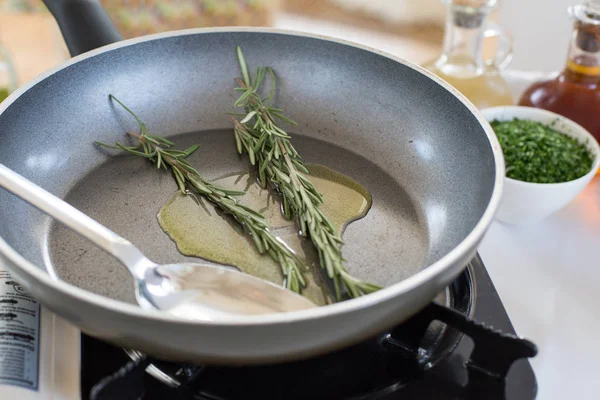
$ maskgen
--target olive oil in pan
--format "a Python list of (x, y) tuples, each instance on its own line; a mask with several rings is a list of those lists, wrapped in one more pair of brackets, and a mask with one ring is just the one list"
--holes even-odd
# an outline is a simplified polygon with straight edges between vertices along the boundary
[[(241, 227), (228, 216), (223, 216), (209, 203), (199, 198), (183, 195), (177, 191), (161, 209), (158, 215), (160, 226), (176, 244), (179, 251), (184, 255), (198, 257), (222, 264), (234, 266), (247, 273), (278, 284), (282, 284), (283, 276), (279, 265), (268, 256), (258, 254), (249, 236), (244, 234)], [(256, 177), (247, 172), (218, 179), (213, 182), (226, 188), (246, 191), (245, 195), (237, 198), (242, 204), (261, 211), (269, 222), (272, 231), (292, 249), (309, 266), (306, 275), (308, 283), (302, 294), (321, 306), (332, 302), (334, 298), (329, 282), (325, 279), (318, 262), (318, 256), (309, 239), (300, 236), (294, 223), (283, 216), (279, 201), (257, 183)], [(372, 201), (370, 193), (359, 183), (344, 175), (321, 165), (307, 164), (310, 179), (324, 199), (322, 210), (339, 232), (343, 232), (348, 224), (365, 216), (371, 207)]]

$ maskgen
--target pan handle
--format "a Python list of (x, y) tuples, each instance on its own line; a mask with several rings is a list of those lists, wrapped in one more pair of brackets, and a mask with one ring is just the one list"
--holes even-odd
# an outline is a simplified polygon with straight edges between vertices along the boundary
[(123, 39), (110, 18), (98, 0), (43, 0), (45, 4), (56, 20), (72, 57), (105, 45), (119, 41)]

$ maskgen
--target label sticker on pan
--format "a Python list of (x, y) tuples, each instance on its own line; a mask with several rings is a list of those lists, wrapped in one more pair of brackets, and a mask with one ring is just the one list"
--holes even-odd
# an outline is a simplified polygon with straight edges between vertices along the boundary
[(34, 390), (38, 389), (38, 374), (40, 307), (39, 303), (25, 292), (19, 284), (13, 280), (8, 272), (0, 268), (0, 385), (7, 385), (18, 386)]

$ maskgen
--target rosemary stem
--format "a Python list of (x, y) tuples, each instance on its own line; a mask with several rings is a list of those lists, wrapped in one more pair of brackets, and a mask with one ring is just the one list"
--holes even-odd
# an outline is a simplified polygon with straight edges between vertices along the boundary
[(181, 192), (185, 194), (192, 192), (202, 195), (223, 212), (232, 216), (252, 238), (257, 250), (262, 254), (266, 253), (275, 261), (279, 263), (284, 277), (284, 284), (288, 289), (300, 293), (302, 289), (307, 283), (304, 273), (306, 268), (302, 261), (285, 244), (281, 242), (270, 232), (268, 223), (261, 213), (239, 203), (234, 197), (245, 193), (220, 187), (204, 179), (190, 164), (186, 159), (198, 149), (197, 144), (185, 150), (173, 149), (174, 144), (166, 138), (155, 135), (149, 135), (145, 124), (128, 108), (115, 97), (110, 96), (134, 117), (140, 126), (140, 133), (128, 132), (126, 134), (138, 140), (138, 146), (126, 146), (117, 142), (114, 146), (96, 142), (100, 146), (119, 149), (147, 158), (160, 168), (170, 169)]
[[(294, 218), (302, 234), (308, 236), (317, 250), (321, 266), (333, 281), (338, 299), (342, 298), (342, 291), (351, 297), (357, 297), (378, 290), (378, 286), (360, 280), (350, 275), (343, 265), (342, 248), (343, 242), (339, 234), (318, 207), (324, 202), (322, 196), (308, 179), (300, 174), (308, 173), (301, 158), (291, 143), (289, 134), (278, 125), (278, 121), (296, 124), (284, 115), (282, 111), (266, 103), (271, 100), (275, 92), (276, 79), (271, 67), (260, 67), (252, 80), (242, 49), (238, 47), (237, 54), (243, 79), (236, 79), (242, 93), (234, 105), (245, 109), (246, 114), (240, 122), (234, 118), (234, 133), (238, 152), (248, 154), (251, 165), (257, 164), (260, 182), (265, 186), (268, 182), (281, 195), (285, 217)], [(271, 92), (265, 101), (261, 98), (259, 91), (267, 73), (271, 76)]]

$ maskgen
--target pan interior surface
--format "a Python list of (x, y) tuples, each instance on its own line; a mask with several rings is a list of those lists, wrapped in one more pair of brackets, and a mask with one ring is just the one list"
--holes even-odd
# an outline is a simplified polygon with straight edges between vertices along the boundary
[[(354, 178), (369, 190), (375, 200), (366, 217), (350, 224), (344, 234), (344, 253), (349, 271), (359, 277), (384, 285), (399, 281), (421, 269), (426, 262), (428, 243), (427, 231), (415, 206), (400, 184), (380, 168), (359, 155), (318, 139), (295, 135), (294, 141), (299, 152), (305, 155), (306, 162), (326, 162), (329, 167)], [(194, 261), (180, 254), (175, 245), (161, 229), (156, 217), (161, 207), (178, 188), (169, 172), (159, 171), (146, 160), (133, 156), (121, 156), (104, 163), (82, 179), (66, 196), (67, 201), (137, 245), (152, 259), (160, 263)], [(90, 291), (116, 299), (135, 303), (132, 280), (126, 270), (113, 258), (61, 224), (54, 223), (49, 232), (50, 266), (60, 278)], [(247, 158), (236, 155), (232, 130), (216, 130), (178, 135), (171, 139), (183, 148), (198, 143), (201, 148), (188, 160), (209, 180), (238, 171), (246, 171), (250, 168)], [(199, 204), (196, 213), (207, 212)]]
[[(482, 216), (492, 196), (496, 172), (493, 152), (483, 127), (465, 105), (430, 78), (408, 66), (360, 48), (308, 37), (262, 32), (211, 32), (159, 38), (104, 52), (64, 68), (33, 86), (0, 115), (2, 145), (0, 162), (61, 197), (131, 241), (156, 262), (174, 262), (186, 260), (156, 222), (156, 213), (176, 188), (171, 176), (151, 168), (146, 160), (127, 156), (114, 157), (92, 145), (94, 140), (111, 143), (125, 140), (124, 131), (137, 129), (133, 121), (107, 99), (112, 92), (145, 120), (151, 132), (172, 138), (181, 147), (198, 142), (200, 149), (190, 161), (209, 179), (249, 169), (247, 160), (236, 155), (229, 115), (236, 97), (233, 79), (239, 75), (234, 47), (241, 45), (251, 68), (270, 64), (280, 77), (276, 104), (300, 124), (292, 129), (293, 141), (307, 162), (321, 163), (356, 180), (371, 192), (374, 206), (364, 219), (352, 223), (346, 230), (344, 253), (350, 271), (358, 276), (387, 286), (414, 274), (447, 254), (470, 233)], [(7, 243), (27, 259), (79, 287), (123, 301), (133, 302), (131, 281), (122, 267), (90, 244), (4, 191), (0, 191), (0, 234)]]

